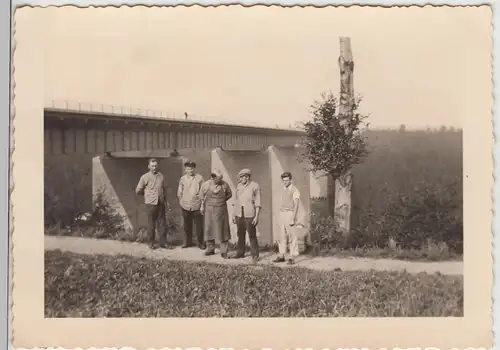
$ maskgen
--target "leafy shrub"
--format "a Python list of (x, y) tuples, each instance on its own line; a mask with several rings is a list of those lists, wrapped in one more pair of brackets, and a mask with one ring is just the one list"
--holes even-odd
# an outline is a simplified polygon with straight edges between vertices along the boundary
[(90, 217), (90, 220), (83, 222), (86, 226), (104, 230), (111, 233), (118, 232), (124, 229), (123, 223), (124, 224), (122, 216), (118, 214), (114, 208), (110, 205), (105, 196), (104, 191), (98, 191), (94, 198), (94, 203), (93, 210)]
[[(352, 229), (349, 241), (345, 243), (343, 235), (336, 228), (332, 217), (324, 214), (325, 210), (321, 210), (319, 214), (312, 212), (311, 217), (311, 240), (323, 249), (342, 248), (389, 248), (395, 251), (400, 250), (421, 250), (425, 256), (434, 255), (441, 258), (448, 258), (453, 254), (463, 254), (463, 234), (462, 205), (453, 188), (456, 184), (438, 189), (431, 189), (428, 184), (420, 184), (411, 196), (399, 193), (387, 188), (381, 190), (381, 195), (386, 201), (385, 212), (376, 211), (369, 208), (359, 212), (356, 225)], [(327, 208), (326, 199), (315, 200), (315, 208), (321, 207)]]
[(234, 266), (176, 261), (139, 259), (125, 256), (95, 256), (49, 251), (45, 253), (45, 317), (412, 317), (463, 316), (463, 277), (451, 276), (369, 271), (363, 272), (319, 271), (297, 268)]
[(45, 226), (56, 226), (65, 227), (74, 224), (74, 220), (79, 216), (92, 210), (92, 186), (91, 163), (91, 156), (85, 155), (72, 154), (70, 155), (45, 155), (44, 160), (44, 214)]
[[(131, 242), (148, 242), (148, 237), (147, 230), (143, 227), (135, 231), (125, 228), (124, 223), (124, 219), (107, 200), (104, 189), (96, 193), (92, 212), (75, 217), (71, 221), (67, 220), (68, 224), (63, 226), (61, 222), (51, 225), (46, 225), (45, 233), (49, 235), (57, 235), (74, 236), (105, 239), (112, 239)], [(179, 224), (173, 214), (166, 212), (167, 237), (169, 242), (177, 244), (183, 241), (180, 235)]]
[(353, 165), (361, 163), (368, 153), (368, 149), (363, 132), (367, 125), (364, 121), (369, 117), (358, 112), (360, 100), (354, 101), (349, 111), (341, 112), (341, 99), (330, 92), (321, 94), (321, 99), (314, 102), (311, 107), (311, 119), (301, 125), (306, 135), (301, 142), (303, 147), (298, 159), (307, 159), (311, 166), (312, 171), (320, 171), (335, 177), (340, 177), (350, 170)]
[(458, 197), (456, 189), (460, 181), (455, 181), (446, 185), (436, 187), (429, 183), (416, 183), (413, 195), (402, 194), (386, 189), (385, 195), (387, 206), (383, 216), (379, 216), (374, 220), (368, 216), (361, 216), (362, 220), (359, 227), (362, 232), (366, 232), (369, 227), (378, 233), (375, 243), (380, 245), (392, 239), (401, 247), (407, 249), (419, 248), (430, 243), (446, 243), (455, 253), (461, 253), (463, 244), (462, 209), (462, 200)]
[[(91, 228), (97, 231), (105, 231), (112, 234), (123, 230), (123, 219), (120, 215), (107, 200), (103, 190), (96, 192), (93, 201), (93, 207), (91, 213), (79, 213), (74, 216), (64, 217), (64, 219), (56, 219), (54, 216), (49, 219), (46, 218), (45, 225), (48, 229), (49, 233), (58, 229), (80, 229)], [(57, 202), (57, 196), (50, 199), (54, 202)], [(72, 211), (73, 214), (76, 214)]]

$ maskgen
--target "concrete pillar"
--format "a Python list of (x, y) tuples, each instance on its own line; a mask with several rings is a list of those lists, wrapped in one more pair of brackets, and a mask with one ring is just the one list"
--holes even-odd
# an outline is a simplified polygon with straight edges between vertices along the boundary
[(311, 198), (326, 198), (327, 196), (328, 177), (323, 173), (321, 172), (310, 172), (310, 184), (311, 188), (310, 193)]
[[(268, 156), (267, 152), (259, 151), (225, 151), (218, 148), (212, 151), (212, 170), (218, 169), (222, 172), (225, 180), (229, 185), (233, 193), (233, 197), (228, 202), (228, 211), (231, 219), (233, 212), (233, 205), (235, 201), (236, 187), (239, 179), (237, 175), (240, 170), (244, 168), (249, 168), (252, 172), (252, 180), (258, 183), (261, 188), (261, 194), (262, 210), (259, 219), (259, 223), (257, 227), (257, 234), (260, 246), (272, 244), (272, 226), (271, 221), (272, 219), (271, 206), (272, 201), (271, 196), (271, 179), (269, 175), (268, 162)], [(231, 230), (232, 242), (237, 242), (237, 226), (231, 223)]]
[[(94, 201), (94, 205), (100, 205), (104, 204), (110, 208), (113, 213), (121, 217), (124, 230), (137, 231), (137, 208), (140, 204), (136, 199), (134, 190), (143, 169), (138, 169), (127, 164), (128, 171), (124, 172), (121, 165), (123, 161), (114, 162), (114, 159), (104, 156), (95, 156), (92, 161), (92, 173), (93, 183), (92, 190)], [(104, 201), (98, 201), (98, 197)]]
[(217, 147), (216, 149), (212, 150), (211, 155), (211, 171), (218, 170), (222, 172), (224, 181), (228, 183), (233, 193), (233, 197), (227, 202), (228, 208), (228, 213), (230, 221), (231, 238), (231, 242), (236, 242), (237, 238), (236, 227), (231, 221), (233, 214), (233, 209), (234, 197), (236, 189), (236, 184), (225, 165), (224, 159), (221, 148)]
[(310, 175), (305, 165), (297, 162), (297, 149), (294, 147), (279, 147), (272, 145), (268, 147), (270, 175), (272, 180), (272, 213), (273, 231), (275, 234), (272, 241), (277, 242), (278, 238), (279, 226), (280, 201), (282, 186), (281, 173), (289, 171), (292, 175), (293, 184), (297, 187), (301, 194), (300, 199), (298, 216), (301, 223), (308, 229), (310, 228), (309, 220), (310, 212)]
[(206, 180), (210, 173), (210, 151), (206, 149), (180, 149), (177, 155), (171, 156), (172, 150), (129, 151), (112, 153), (112, 157), (104, 156), (94, 157), (92, 163), (93, 189), (94, 198), (98, 193), (102, 193), (103, 197), (117, 214), (122, 217), (124, 228), (136, 232), (147, 227), (147, 218), (145, 212), (143, 197), (135, 195), (135, 189), (141, 175), (147, 172), (148, 159), (152, 157), (159, 158), (159, 170), (164, 174), (167, 191), (167, 199), (172, 207), (170, 217), (180, 231), (182, 228), (182, 219), (180, 206), (176, 197), (178, 182), (183, 173), (183, 165), (185, 161), (190, 160), (197, 163), (197, 170)]

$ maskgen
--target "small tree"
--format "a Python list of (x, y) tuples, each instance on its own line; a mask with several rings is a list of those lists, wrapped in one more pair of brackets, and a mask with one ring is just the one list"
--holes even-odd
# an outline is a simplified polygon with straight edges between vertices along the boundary
[[(340, 182), (340, 186), (346, 187), (352, 179), (351, 169), (353, 165), (360, 163), (368, 153), (367, 143), (362, 133), (367, 126), (365, 121), (368, 116), (358, 113), (360, 98), (352, 104), (352, 109), (347, 120), (343, 114), (339, 113), (340, 107), (339, 99), (330, 92), (321, 94), (321, 99), (314, 102), (311, 108), (312, 120), (303, 123), (302, 127), (307, 135), (302, 141), (301, 159), (307, 159), (310, 164), (310, 171), (322, 173), (329, 176), (333, 181)], [(334, 208), (330, 200), (330, 208), (333, 213)], [(338, 213), (334, 213), (336, 217)]]
[(338, 99), (330, 92), (321, 94), (321, 100), (315, 101), (311, 107), (312, 120), (304, 122), (302, 126), (306, 134), (302, 142), (303, 150), (303, 154), (310, 162), (312, 166), (310, 171), (319, 171), (324, 172), (336, 178), (350, 170), (352, 165), (360, 163), (364, 157), (368, 154), (366, 142), (362, 132), (366, 127), (365, 119), (368, 117), (357, 112), (360, 100), (358, 99), (353, 107), (351, 119), (350, 117), (346, 124), (342, 123), (342, 116), (338, 114), (339, 106)]

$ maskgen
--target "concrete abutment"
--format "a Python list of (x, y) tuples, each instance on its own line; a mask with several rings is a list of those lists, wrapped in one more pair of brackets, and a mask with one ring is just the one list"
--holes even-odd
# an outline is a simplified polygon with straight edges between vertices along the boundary
[[(291, 171), (295, 185), (301, 193), (299, 212), (300, 220), (308, 230), (309, 226), (310, 200), (310, 176), (304, 165), (297, 162), (297, 150), (293, 147), (285, 147), (271, 146), (266, 149), (252, 151), (224, 150), (220, 148), (210, 149), (178, 149), (176, 154), (172, 155), (173, 150), (149, 151), (115, 152), (111, 154), (95, 156), (92, 160), (92, 189), (94, 197), (98, 194), (122, 217), (125, 228), (136, 232), (147, 227), (147, 221), (142, 197), (135, 194), (135, 189), (141, 175), (147, 172), (147, 162), (150, 157), (158, 158), (160, 171), (164, 174), (166, 183), (168, 200), (172, 207), (171, 219), (178, 224), (178, 228), (182, 230), (182, 220), (181, 211), (176, 195), (179, 180), (183, 173), (183, 164), (187, 159), (196, 162), (198, 172), (207, 180), (213, 170), (219, 169), (230, 186), (234, 196), (228, 202), (228, 210), (231, 218), (238, 179), (237, 173), (243, 168), (250, 168), (252, 172), (252, 179), (260, 184), (262, 207), (258, 228), (259, 245), (264, 246), (278, 242), (279, 196), (282, 184), (280, 175), (286, 171)], [(235, 225), (231, 223), (231, 241), (236, 242), (237, 238)]]

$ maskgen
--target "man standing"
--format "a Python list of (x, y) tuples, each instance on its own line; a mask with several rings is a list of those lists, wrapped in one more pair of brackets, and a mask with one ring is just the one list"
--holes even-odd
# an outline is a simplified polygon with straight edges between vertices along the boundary
[(258, 262), (259, 254), (259, 250), (256, 229), (258, 223), (261, 206), (260, 186), (255, 182), (251, 180), (251, 171), (248, 169), (243, 169), (238, 173), (239, 181), (236, 190), (236, 194), (235, 201), (233, 205), (233, 223), (237, 225), (237, 234), (238, 238), (236, 258), (243, 258), (245, 253), (245, 243), (246, 233), (248, 233), (252, 258), (254, 263)]
[(166, 199), (166, 191), (164, 183), (164, 177), (162, 173), (158, 171), (158, 160), (152, 157), (148, 162), (149, 172), (143, 175), (142, 175), (136, 188), (136, 194), (140, 195), (144, 195), (145, 207), (148, 220), (148, 233), (151, 249), (156, 249), (157, 247), (155, 240), (155, 229), (158, 224), (158, 228), (160, 239), (159, 247), (166, 248), (166, 207), (170, 207)]
[(192, 240), (193, 234), (193, 226), (194, 226), (196, 234), (198, 246), (201, 249), (206, 249), (203, 236), (203, 218), (200, 211), (201, 203), (201, 197), (200, 193), (201, 187), (204, 181), (202, 175), (195, 172), (196, 168), (196, 163), (189, 161), (184, 164), (185, 174), (180, 179), (177, 194), (182, 212), (185, 237), (183, 248), (187, 248), (193, 246)]
[(232, 192), (228, 183), (223, 180), (223, 173), (216, 169), (211, 175), (211, 180), (206, 181), (202, 186), (201, 193), (202, 202), (201, 211), (204, 216), (204, 237), (207, 244), (207, 249), (204, 254), (208, 256), (215, 254), (215, 244), (216, 240), (220, 242), (220, 252), (222, 258), (228, 259), (228, 242), (231, 237), (230, 230), (227, 202), (232, 196)]
[(298, 242), (294, 228), (298, 222), (297, 221), (297, 216), (299, 205), (300, 194), (297, 188), (292, 183), (292, 176), (290, 172), (285, 172), (280, 176), (284, 185), (282, 189), (280, 207), (280, 221), (279, 225), (280, 229), (279, 236), (279, 256), (273, 261), (277, 263), (281, 262), (285, 262), (285, 256), (288, 247), (290, 252), (289, 255), (288, 264), (294, 264), (295, 258), (299, 255)]

